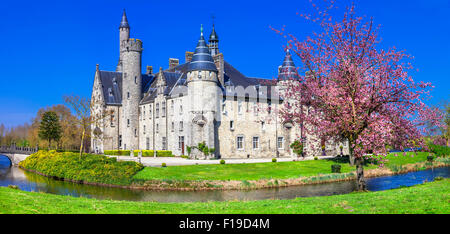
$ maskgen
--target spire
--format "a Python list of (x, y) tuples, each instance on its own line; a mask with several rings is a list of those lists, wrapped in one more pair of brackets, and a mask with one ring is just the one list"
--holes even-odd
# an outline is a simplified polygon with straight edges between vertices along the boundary
[(219, 39), (217, 34), (215, 30), (214, 19), (214, 15), (213, 18), (213, 25), (211, 33), (209, 39), (209, 45), (210, 51), (212, 56), (219, 54)]
[(203, 36), (203, 26), (201, 26), (201, 34), (191, 61), (188, 66), (188, 71), (201, 70), (213, 71), (217, 72), (217, 68), (216, 67), (213, 59), (210, 53), (209, 49)]
[(292, 57), (289, 51), (289, 47), (287, 45), (286, 54), (283, 62), (278, 76), (278, 80), (283, 80), (296, 79), (298, 76), (297, 70), (294, 63), (292, 59)]
[(120, 28), (130, 28), (130, 26), (129, 26), (125, 10), (124, 8), (123, 13), (122, 19), (120, 24)]

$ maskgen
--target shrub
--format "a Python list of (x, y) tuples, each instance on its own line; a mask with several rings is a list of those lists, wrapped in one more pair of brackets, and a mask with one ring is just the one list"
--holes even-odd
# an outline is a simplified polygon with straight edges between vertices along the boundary
[(314, 160), (318, 160), (318, 157), (316, 156), (315, 155)]
[(220, 164), (225, 164), (225, 160), (221, 159), (223, 160), (220, 160)]
[(105, 150), (104, 153), (105, 155), (120, 156), (129, 156), (130, 154), (130, 150)]
[(291, 149), (293, 149), (293, 151), (299, 158), (302, 155), (303, 151), (303, 145), (299, 140), (295, 140), (290, 146)]
[(182, 158), (189, 159), (189, 156), (185, 155), (181, 155), (180, 157)]
[(277, 162), (277, 160), (278, 159), (274, 158), (273, 157), (272, 162)]
[(332, 173), (341, 173), (341, 165), (339, 164), (333, 164), (332, 166), (331, 164), (331, 169)]
[(50, 176), (67, 179), (75, 181), (96, 183), (122, 185), (127, 185), (131, 184), (134, 175), (139, 171), (143, 169), (143, 165), (132, 161), (119, 161), (115, 158), (99, 155), (86, 154), (80, 159), (79, 154), (68, 152), (58, 152), (54, 151), (39, 151), (31, 155), (25, 160), (19, 163), (19, 166), (23, 168), (36, 171), (44, 174)]
[(427, 157), (427, 161), (430, 162), (432, 162), (434, 158), (432, 155), (428, 155)]
[(173, 156), (172, 151), (166, 150), (159, 150), (156, 152), (156, 156), (159, 157), (174, 157), (174, 154)]
[(433, 152), (436, 156), (440, 157), (442, 156), (446, 156), (450, 155), (450, 147), (441, 145), (429, 144), (428, 146), (431, 152)]
[(162, 167), (167, 167), (166, 163), (162, 163)]

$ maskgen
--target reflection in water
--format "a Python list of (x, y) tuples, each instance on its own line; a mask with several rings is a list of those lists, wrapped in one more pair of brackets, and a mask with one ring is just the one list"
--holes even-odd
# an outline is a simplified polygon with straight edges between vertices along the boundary
[[(143, 201), (172, 202), (217, 201), (240, 200), (286, 199), (292, 199), (296, 197), (324, 196), (349, 193), (356, 189), (356, 185), (354, 181), (349, 181), (312, 185), (295, 186), (269, 189), (247, 190), (236, 190), (190, 191), (155, 191), (133, 190), (80, 184), (56, 180), (25, 171), (16, 167), (9, 167), (9, 160), (5, 157), (0, 155), (0, 186), (17, 185), (21, 190), (30, 191), (34, 191), (78, 197), (86, 197), (100, 199)], [(426, 180), (431, 182), (436, 176), (447, 177), (450, 173), (450, 168), (446, 167), (394, 176), (383, 177), (368, 179), (368, 186), (369, 190), (376, 191), (394, 188), (404, 185), (409, 186), (420, 183)]]

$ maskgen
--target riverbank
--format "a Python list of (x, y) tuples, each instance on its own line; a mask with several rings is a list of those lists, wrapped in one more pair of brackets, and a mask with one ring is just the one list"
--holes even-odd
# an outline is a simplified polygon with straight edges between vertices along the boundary
[[(140, 164), (133, 162), (119, 162), (114, 158), (97, 155), (86, 155), (80, 160), (77, 154), (39, 151), (20, 164), (22, 168), (51, 178), (85, 184), (133, 189), (150, 190), (181, 190), (185, 191), (202, 190), (243, 190), (269, 188), (334, 182), (351, 180), (355, 179), (354, 168), (341, 158), (318, 160), (287, 162), (241, 164), (174, 166), (161, 168), (149, 167), (143, 168)], [(369, 164), (365, 166), (365, 174), (367, 178), (403, 173), (437, 167), (450, 166), (450, 160), (446, 158), (438, 158), (432, 163), (426, 162), (428, 153), (419, 151), (417, 154), (392, 154), (387, 157), (389, 161), (381, 168), (376, 165)], [(334, 163), (341, 165), (341, 173), (331, 173), (331, 167)]]
[(450, 214), (450, 208), (450, 179), (431, 182), (415, 186), (376, 192), (357, 192), (341, 195), (318, 197), (305, 197), (288, 200), (233, 201), (227, 202), (209, 202), (175, 203), (140, 202), (104, 200), (92, 199), (23, 191), (4, 187), (0, 187), (0, 213), (5, 214)]

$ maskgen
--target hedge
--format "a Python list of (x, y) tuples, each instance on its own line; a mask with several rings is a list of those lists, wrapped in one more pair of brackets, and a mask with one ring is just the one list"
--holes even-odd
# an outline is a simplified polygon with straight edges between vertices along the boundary
[(95, 183), (121, 185), (128, 185), (132, 183), (133, 177), (136, 173), (144, 168), (142, 164), (131, 161), (117, 161), (117, 159), (101, 155), (84, 154), (80, 159), (79, 154), (68, 152), (57, 152), (54, 150), (50, 151), (39, 151), (29, 156), (23, 161), (19, 163), (20, 167), (42, 173), (49, 176), (54, 176), (60, 178), (68, 179), (76, 181)]
[(450, 154), (450, 147), (438, 145), (430, 144), (428, 145), (430, 150), (430, 151), (434, 153), (435, 155), (439, 157), (442, 156), (449, 156)]
[[(105, 150), (104, 153), (105, 155), (124, 156), (129, 156), (130, 154), (130, 150)], [(174, 155), (172, 153), (172, 151), (166, 150), (159, 150), (157, 151), (156, 152), (156, 156), (159, 157), (174, 157)], [(142, 156), (145, 157), (153, 157), (154, 155), (154, 150), (142, 150)], [(138, 156), (140, 150), (134, 150), (133, 152), (134, 156)]]

